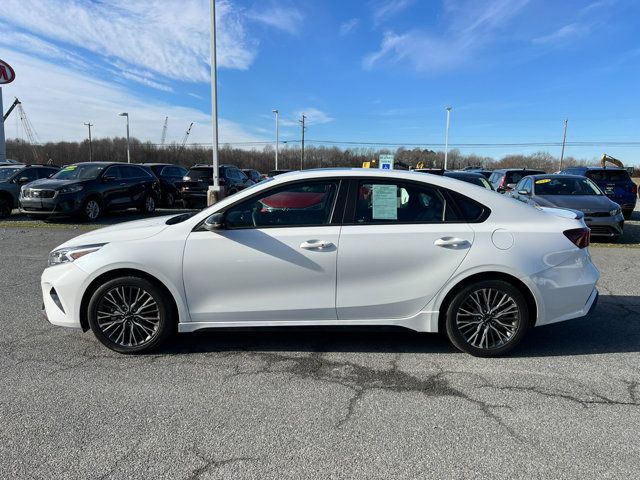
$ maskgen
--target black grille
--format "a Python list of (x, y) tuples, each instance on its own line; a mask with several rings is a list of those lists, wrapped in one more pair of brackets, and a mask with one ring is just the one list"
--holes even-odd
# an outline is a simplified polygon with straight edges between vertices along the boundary
[(612, 235), (616, 233), (612, 227), (604, 226), (591, 226), (593, 227), (589, 227), (592, 235)]
[(609, 217), (611, 213), (607, 212), (600, 212), (586, 213), (585, 211), (585, 216), (590, 217)]

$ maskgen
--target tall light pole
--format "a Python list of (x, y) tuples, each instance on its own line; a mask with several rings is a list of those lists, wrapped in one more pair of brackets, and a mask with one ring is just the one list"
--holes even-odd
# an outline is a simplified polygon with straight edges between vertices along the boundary
[(215, 204), (218, 200), (220, 195), (218, 157), (218, 124), (217, 101), (217, 67), (216, 44), (216, 33), (215, 0), (210, 0), (210, 58), (211, 80), (211, 104), (212, 126), (212, 132), (213, 136), (212, 149), (213, 184), (209, 187), (207, 197), (207, 203), (209, 206)]
[(564, 124), (564, 130), (562, 148), (561, 152), (559, 170), (562, 170), (562, 168), (564, 153), (566, 141), (567, 129), (568, 123), (568, 119), (565, 119)]
[(447, 114), (446, 126), (445, 141), (445, 150), (444, 167), (445, 171), (447, 169), (448, 155), (448, 141), (449, 135), (450, 119), (450, 115), (452, 108), (451, 106), (450, 106), (446, 108)]
[(304, 170), (304, 160), (305, 138), (305, 125), (306, 117), (303, 112), (300, 122), (301, 126), (301, 157), (300, 170)]
[(92, 159), (92, 143), (91, 128), (93, 125), (93, 124), (89, 122), (83, 124), (88, 127), (89, 139), (89, 160), (91, 163)]
[(279, 142), (279, 110), (277, 109), (273, 109), (271, 113), (275, 113), (276, 127), (276, 137), (275, 158), (275, 169), (278, 170), (278, 164)]
[(126, 121), (127, 139), (127, 163), (130, 163), (131, 160), (130, 155), (130, 145), (129, 124), (129, 114), (126, 112), (124, 112), (119, 114), (119, 116), (123, 116), (126, 117)]

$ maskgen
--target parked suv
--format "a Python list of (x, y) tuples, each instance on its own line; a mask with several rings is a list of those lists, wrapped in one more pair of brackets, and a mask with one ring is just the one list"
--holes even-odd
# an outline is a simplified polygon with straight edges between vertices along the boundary
[(249, 177), (254, 183), (258, 183), (264, 179), (263, 175), (258, 171), (254, 169), (242, 169), (243, 173)]
[(494, 170), (489, 179), (495, 190), (501, 193), (511, 191), (520, 180), (524, 177), (530, 175), (544, 174), (547, 173), (541, 170), (536, 170), (523, 168), (521, 169), (502, 169)]
[(173, 164), (157, 163), (147, 163), (143, 164), (151, 170), (159, 180), (161, 189), (161, 202), (166, 206), (170, 208), (174, 207), (176, 201), (180, 199), (179, 187), (182, 182), (183, 178), (189, 170), (184, 167)]
[[(194, 208), (197, 206), (205, 206), (207, 201), (207, 193), (209, 186), (213, 184), (213, 167), (210, 165), (196, 165), (190, 169), (184, 178), (181, 188), (181, 193), (185, 208)], [(223, 197), (231, 195), (254, 184), (239, 168), (233, 165), (219, 165), (219, 183)]]
[(636, 204), (638, 189), (637, 185), (632, 181), (627, 170), (623, 168), (611, 167), (572, 167), (563, 170), (559, 173), (585, 176), (597, 184), (606, 196), (620, 205), (625, 219), (630, 219)]
[(58, 167), (38, 165), (25, 165), (8, 163), (0, 165), (0, 218), (5, 218), (10, 216), (12, 209), (19, 207), (19, 196), (21, 187), (26, 184), (35, 180), (46, 178), (58, 172)]
[(32, 216), (79, 215), (90, 222), (96, 220), (107, 210), (116, 210), (137, 207), (141, 212), (150, 213), (154, 211), (161, 192), (158, 179), (144, 166), (122, 163), (90, 162), (70, 165), (63, 168), (51, 178), (38, 180), (22, 188), (20, 198), (21, 211)]

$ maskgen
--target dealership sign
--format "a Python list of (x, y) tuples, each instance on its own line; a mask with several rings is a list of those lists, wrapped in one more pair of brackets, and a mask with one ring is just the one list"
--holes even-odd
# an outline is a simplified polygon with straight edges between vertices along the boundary
[(0, 60), (0, 85), (11, 83), (15, 78), (15, 73), (12, 67), (8, 64), (2, 60)]

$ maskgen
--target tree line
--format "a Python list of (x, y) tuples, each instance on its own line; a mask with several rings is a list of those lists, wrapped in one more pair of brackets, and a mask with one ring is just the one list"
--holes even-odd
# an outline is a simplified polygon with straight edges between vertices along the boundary
[[(310, 145), (305, 147), (303, 161), (300, 147), (287, 145), (279, 150), (278, 165), (279, 169), (300, 169), (336, 167), (359, 167), (364, 162), (378, 159), (380, 154), (394, 154), (396, 164), (414, 167), (421, 164), (428, 168), (444, 168), (444, 152), (417, 148), (378, 149), (372, 148), (342, 148)], [(7, 140), (7, 157), (23, 163), (51, 163), (59, 166), (89, 161), (90, 149), (88, 140), (80, 142), (50, 142), (40, 145), (32, 145), (17, 139)], [(559, 169), (559, 159), (547, 152), (505, 155), (498, 159), (474, 154), (464, 154), (455, 148), (448, 152), (448, 169), (462, 169), (466, 167), (481, 167), (490, 169), (526, 167), (552, 172)], [(136, 163), (154, 162), (180, 164), (188, 167), (198, 164), (211, 164), (212, 148), (196, 145), (182, 147), (174, 143), (163, 146), (131, 138), (131, 162)], [(219, 162), (236, 165), (242, 168), (252, 168), (265, 173), (274, 168), (275, 151), (273, 146), (267, 145), (262, 148), (246, 149), (223, 144), (219, 147)], [(91, 145), (91, 160), (127, 162), (127, 143), (125, 137), (94, 139)], [(564, 166), (594, 163), (569, 157), (563, 160)]]

